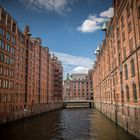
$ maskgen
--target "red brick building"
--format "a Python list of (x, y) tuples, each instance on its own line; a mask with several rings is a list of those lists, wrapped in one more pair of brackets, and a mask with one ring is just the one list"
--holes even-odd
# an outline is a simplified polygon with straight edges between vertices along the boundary
[(53, 80), (52, 84), (52, 88), (53, 86), (52, 91), (52, 98), (51, 102), (54, 104), (54, 108), (57, 104), (58, 107), (58, 105), (61, 106), (61, 104), (63, 101), (63, 68), (61, 63), (58, 59), (58, 58), (53, 55), (51, 59), (52, 63), (52, 73), (53, 71), (52, 76), (52, 82)]
[(126, 130), (140, 138), (140, 79), (140, 0), (114, 0), (113, 4), (114, 12), (114, 16), (110, 20), (105, 22), (103, 28), (106, 35), (104, 40), (96, 51), (97, 59), (93, 68), (93, 83), (94, 101), (95, 107), (117, 123), (126, 129)]
[(88, 71), (90, 72), (87, 74), (71, 74), (70, 77), (68, 73), (67, 76), (67, 77), (65, 81), (64, 82), (64, 92), (63, 99), (66, 100), (88, 100), (93, 99), (92, 83), (92, 71)]
[(0, 123), (2, 123), (22, 118), (28, 116), (44, 112), (52, 109), (56, 109), (62, 107), (63, 103), (62, 99), (62, 95), (63, 89), (62, 90), (63, 71), (62, 64), (54, 55), (52, 58), (48, 48), (42, 46), (42, 42), (40, 38), (32, 38), (30, 31), (29, 26), (25, 26), (24, 32), (21, 31), (16, 22), (10, 15), (6, 10), (0, 7)]
[(14, 74), (16, 70), (15, 63), (16, 48), (17, 42), (17, 35), (16, 37), (17, 31), (17, 24), (15, 20), (4, 10), (0, 9), (0, 94), (0, 99), (2, 103), (0, 105), (1, 118), (5, 121), (6, 121), (5, 117), (12, 116), (14, 111), (14, 107), (15, 103), (13, 99), (15, 95), (15, 87), (14, 89), (15, 82), (15, 78), (14, 80), (15, 75), (16, 74)]

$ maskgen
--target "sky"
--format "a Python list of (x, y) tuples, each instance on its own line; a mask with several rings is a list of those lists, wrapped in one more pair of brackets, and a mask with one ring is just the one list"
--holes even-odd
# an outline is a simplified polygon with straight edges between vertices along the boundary
[(86, 73), (92, 66), (96, 57), (94, 53), (99, 44), (101, 43), (105, 36), (103, 31), (101, 31), (101, 27), (103, 23), (104, 19), (109, 18), (113, 16), (112, 0), (0, 0), (0, 5), (4, 7), (17, 22), (19, 27), (23, 30), (26, 24), (30, 26), (30, 30), (32, 34), (32, 37), (41, 37), (43, 45), (49, 47), (51, 53), (54, 53), (62, 63), (64, 68), (64, 78), (67, 73), (73, 74), (71, 73)]

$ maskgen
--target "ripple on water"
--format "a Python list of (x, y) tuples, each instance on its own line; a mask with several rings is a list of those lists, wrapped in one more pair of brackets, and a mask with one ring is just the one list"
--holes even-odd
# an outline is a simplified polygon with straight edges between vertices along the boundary
[(27, 119), (22, 122), (16, 123), (13, 124), (8, 126), (0, 127), (0, 132), (1, 140), (53, 140), (131, 140), (135, 140), (136, 138), (129, 134), (119, 127), (116, 127), (115, 124), (106, 117), (97, 111), (93, 109), (87, 109), (89, 108), (85, 109), (64, 109), (52, 112), (36, 117), (33, 119)]

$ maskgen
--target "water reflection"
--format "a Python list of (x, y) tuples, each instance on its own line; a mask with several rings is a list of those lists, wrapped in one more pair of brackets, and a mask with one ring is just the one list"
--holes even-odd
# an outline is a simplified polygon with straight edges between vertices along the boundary
[(14, 123), (13, 123), (6, 125), (0, 126), (0, 135), (2, 140), (131, 140), (136, 139), (136, 138), (129, 134), (119, 127), (117, 126), (103, 115), (97, 111), (93, 109), (62, 109), (64, 110), (60, 110), (52, 112), (39, 116), (35, 117), (32, 119), (28, 119)]

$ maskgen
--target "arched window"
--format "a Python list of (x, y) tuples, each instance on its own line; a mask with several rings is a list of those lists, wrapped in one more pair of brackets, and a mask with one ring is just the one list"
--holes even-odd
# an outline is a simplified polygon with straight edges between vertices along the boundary
[(134, 82), (132, 86), (133, 93), (133, 97), (134, 101), (137, 101), (137, 93), (136, 84)]
[(133, 50), (133, 41), (132, 37), (129, 41), (129, 48), (130, 54)]
[(126, 88), (126, 93), (127, 101), (130, 101), (129, 91), (129, 87), (127, 85)]
[(132, 59), (131, 62), (131, 76), (134, 77), (135, 75), (135, 66), (134, 59)]
[(125, 64), (125, 78), (127, 81), (128, 77), (128, 71), (127, 64)]

